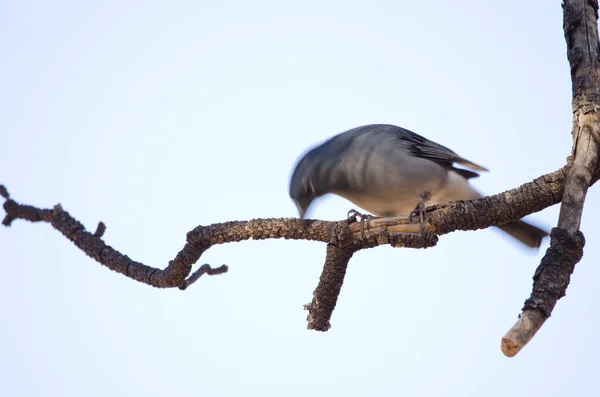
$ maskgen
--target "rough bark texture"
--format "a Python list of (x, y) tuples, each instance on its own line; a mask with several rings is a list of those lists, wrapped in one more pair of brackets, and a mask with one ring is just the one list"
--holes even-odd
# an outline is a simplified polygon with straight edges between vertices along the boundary
[(531, 297), (526, 301), (522, 316), (502, 340), (502, 350), (508, 356), (515, 356), (535, 334), (550, 315), (558, 299), (564, 296), (575, 265), (583, 256), (584, 237), (579, 230), (587, 189), (593, 182), (598, 169), (600, 128), (600, 50), (598, 38), (598, 0), (565, 0), (563, 4), (563, 26), (567, 47), (567, 54), (571, 69), (573, 101), (573, 153), (570, 161), (571, 165), (565, 183), (558, 223), (558, 227), (552, 231), (551, 244), (534, 275), (534, 284)]
[(427, 214), (428, 222), (432, 225), (434, 233), (441, 235), (456, 230), (475, 230), (503, 224), (541, 210), (549, 206), (559, 203), (562, 197), (564, 189), (564, 183), (569, 167), (563, 167), (555, 172), (539, 177), (533, 181), (502, 193), (471, 201), (461, 201), (439, 205), (427, 208)]
[(598, 145), (600, 133), (600, 48), (597, 23), (598, 15), (598, 0), (568, 0), (563, 2), (564, 17), (563, 24), (571, 73), (573, 101), (573, 146), (572, 167), (566, 182), (559, 218), (558, 227), (565, 229), (573, 236), (578, 232), (582, 215), (585, 197), (593, 175), (598, 168)]
[(531, 296), (525, 303), (523, 310), (539, 310), (545, 317), (549, 317), (558, 299), (565, 295), (568, 284), (575, 265), (582, 258), (585, 240), (581, 232), (572, 235), (563, 229), (558, 228), (554, 228), (551, 233), (551, 244), (535, 273), (533, 291)]
[(348, 263), (355, 251), (351, 249), (343, 248), (328, 243), (327, 247), (325, 263), (318, 285), (313, 294), (313, 301), (306, 307), (309, 312), (307, 319), (308, 324), (307, 328), (313, 330), (326, 331), (331, 327), (330, 323), (330, 319), (337, 302), (338, 297), (344, 280)]

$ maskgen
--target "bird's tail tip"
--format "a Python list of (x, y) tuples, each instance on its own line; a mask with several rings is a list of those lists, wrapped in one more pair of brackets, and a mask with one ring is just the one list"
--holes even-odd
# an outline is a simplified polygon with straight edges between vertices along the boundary
[(460, 158), (456, 160), (456, 162), (466, 167), (476, 170), (481, 171), (485, 171), (485, 172), (489, 171), (488, 169), (475, 163), (463, 158)]
[(544, 237), (548, 236), (547, 232), (539, 228), (521, 220), (516, 220), (499, 226), (499, 228), (524, 244), (532, 248), (539, 248)]

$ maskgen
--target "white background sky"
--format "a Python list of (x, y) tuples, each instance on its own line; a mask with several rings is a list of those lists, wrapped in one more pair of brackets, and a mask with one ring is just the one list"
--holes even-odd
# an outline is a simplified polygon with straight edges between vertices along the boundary
[[(184, 244), (186, 232), (199, 224), (255, 218), (296, 216), (287, 188), (291, 169), (302, 152), (338, 132), (371, 122), (401, 125), (447, 146), (493, 171), (473, 182), (479, 190), (492, 195), (562, 167), (571, 147), (571, 92), (560, 1), (343, 1), (334, 2), (134, 1), (4, 1), (0, 5), (0, 179), (17, 201), (49, 208), (58, 202), (92, 232), (100, 219), (107, 224), (106, 242), (137, 261), (163, 268)], [(588, 195), (582, 228), (588, 242), (566, 295), (535, 339), (516, 357), (508, 360), (500, 351), (500, 339), (513, 324), (531, 290), (531, 278), (548, 243), (538, 253), (523, 249), (496, 231), (458, 232), (442, 237), (437, 247), (426, 250), (379, 248), (359, 252), (352, 259), (329, 333), (308, 332), (302, 305), (310, 301), (322, 267), (325, 245), (314, 242), (280, 241), (247, 242), (214, 247), (201, 258), (201, 263), (231, 266), (227, 275), (203, 279), (187, 291), (154, 289), (107, 270), (82, 253), (49, 225), (16, 221), (11, 228), (0, 228), (0, 396), (307, 396), (525, 396), (597, 396), (599, 388), (598, 254), (600, 197), (594, 187)], [(326, 197), (315, 205), (314, 218), (341, 220), (353, 205), (338, 197)], [(557, 223), (557, 205), (530, 218), (548, 229)]]

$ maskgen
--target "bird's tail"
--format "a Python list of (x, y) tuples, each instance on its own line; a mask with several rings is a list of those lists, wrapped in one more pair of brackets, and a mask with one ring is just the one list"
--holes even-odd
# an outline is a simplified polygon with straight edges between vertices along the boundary
[(515, 220), (497, 227), (526, 245), (533, 248), (540, 248), (542, 239), (549, 234), (543, 230), (521, 220)]

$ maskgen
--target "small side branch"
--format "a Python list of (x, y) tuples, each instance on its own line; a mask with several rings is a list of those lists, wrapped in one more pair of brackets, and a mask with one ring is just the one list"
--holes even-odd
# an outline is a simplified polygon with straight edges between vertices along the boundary
[(103, 222), (99, 222), (97, 226), (97, 228), (93, 235), (94, 237), (101, 238), (106, 230), (106, 226)]
[(326, 331), (331, 327), (330, 323), (330, 319), (335, 308), (344, 279), (348, 263), (355, 251), (353, 249), (343, 248), (330, 244), (327, 245), (325, 264), (318, 285), (313, 294), (312, 302), (306, 306), (309, 313), (307, 317), (308, 324), (307, 328), (311, 330)]
[(191, 276), (187, 278), (181, 286), (179, 286), (179, 289), (184, 290), (188, 288), (192, 284), (198, 280), (201, 276), (205, 274), (210, 275), (214, 275), (226, 273), (228, 270), (228, 265), (222, 265), (217, 268), (213, 268), (208, 264), (204, 264), (195, 272)]
[(551, 313), (558, 300), (565, 295), (575, 264), (582, 258), (585, 239), (580, 231), (574, 237), (564, 229), (554, 228), (551, 233), (551, 244), (535, 273), (533, 289), (531, 296), (525, 303), (522, 314), (519, 320), (502, 340), (502, 351), (509, 357), (516, 355), (531, 339), (544, 323)]

